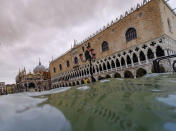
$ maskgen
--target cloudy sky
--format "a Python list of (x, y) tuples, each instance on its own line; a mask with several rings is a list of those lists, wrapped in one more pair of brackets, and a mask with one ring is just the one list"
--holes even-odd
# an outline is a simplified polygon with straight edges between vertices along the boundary
[[(101, 28), (108, 23), (109, 23), (121, 14), (132, 7), (134, 7), (137, 3), (143, 1), (141, 0), (77, 0), (0, 0), (0, 81), (4, 81), (7, 83), (11, 83), (15, 82), (15, 77), (20, 69), (22, 69), (25, 65), (27, 71), (33, 71), (33, 68), (37, 65), (40, 57), (42, 64), (44, 64), (47, 68), (50, 60), (57, 57), (66, 51), (71, 48), (71, 44), (73, 44), (73, 40), (81, 41), (92, 33)], [(171, 5), (176, 5), (176, 0), (170, 0)]]

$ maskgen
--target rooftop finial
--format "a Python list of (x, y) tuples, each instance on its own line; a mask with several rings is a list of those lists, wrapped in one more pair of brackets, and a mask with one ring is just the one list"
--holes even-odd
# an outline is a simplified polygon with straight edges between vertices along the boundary
[(74, 48), (77, 44), (77, 41), (75, 39), (74, 42)]
[(41, 65), (41, 62), (39, 57), (39, 65)]

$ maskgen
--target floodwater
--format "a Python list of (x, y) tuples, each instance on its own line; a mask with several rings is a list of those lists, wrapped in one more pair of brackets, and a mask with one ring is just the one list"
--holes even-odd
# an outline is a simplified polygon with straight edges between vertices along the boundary
[(162, 74), (151, 74), (139, 79), (113, 79), (105, 80), (92, 84), (79, 87), (75, 87), (61, 88), (50, 91), (39, 93), (22, 93), (4, 96), (0, 96), (0, 131), (176, 131), (176, 75)]

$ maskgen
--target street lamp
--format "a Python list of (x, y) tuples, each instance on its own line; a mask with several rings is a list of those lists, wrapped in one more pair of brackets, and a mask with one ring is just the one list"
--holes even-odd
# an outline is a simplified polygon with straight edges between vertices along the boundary
[(96, 55), (93, 48), (92, 49), (90, 44), (89, 42), (85, 50), (84, 46), (83, 45), (82, 50), (84, 53), (85, 61), (83, 58), (83, 54), (81, 54), (79, 55), (82, 62), (87, 62), (88, 60), (90, 65), (90, 69), (91, 81), (94, 82), (95, 82), (95, 78), (93, 76), (93, 72), (94, 74), (92, 66), (92, 62), (95, 61), (96, 57)]

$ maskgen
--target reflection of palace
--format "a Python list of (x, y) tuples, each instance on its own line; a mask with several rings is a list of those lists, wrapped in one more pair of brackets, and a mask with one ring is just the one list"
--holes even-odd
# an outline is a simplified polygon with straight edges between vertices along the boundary
[[(50, 69), (52, 85), (55, 88), (65, 86), (72, 86), (76, 85), (83, 84), (87, 78), (91, 81), (90, 76), (91, 69), (89, 63), (85, 61), (85, 50), (89, 50), (96, 59), (93, 63), (92, 70), (94, 74), (94, 78), (97, 80), (104, 78), (115, 77), (120, 77), (131, 78), (143, 76), (144, 74), (152, 72), (152, 60), (156, 58), (161, 56), (175, 54), (176, 50), (176, 15), (164, 0), (144, 0), (142, 4), (137, 4), (136, 9), (132, 8), (118, 19), (117, 19), (101, 29), (87, 39), (83, 41), (79, 44), (75, 44), (73, 48), (63, 55), (58, 58), (54, 60), (50, 63)], [(162, 64), (162, 71), (169, 71), (169, 66), (170, 62), (164, 61)]]
[(41, 66), (41, 62), (39, 62), (39, 65), (32, 71), (34, 72), (33, 75), (30, 71), (27, 75), (25, 67), (24, 70), (20, 71), (19, 72), (19, 73), (16, 78), (16, 83), (17, 89), (15, 90), (20, 91), (38, 91), (49, 90), (50, 88), (50, 74), (48, 70), (49, 69), (46, 69), (42, 64)]

